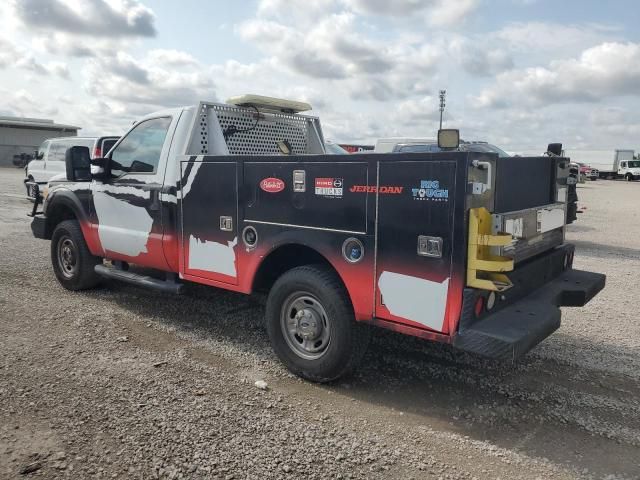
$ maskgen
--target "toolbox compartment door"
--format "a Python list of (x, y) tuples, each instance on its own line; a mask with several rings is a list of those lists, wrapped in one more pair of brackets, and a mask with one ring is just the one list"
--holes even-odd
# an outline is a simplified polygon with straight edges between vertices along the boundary
[(181, 218), (182, 222), (182, 251), (181, 274), (235, 285), (239, 282), (237, 257), (238, 247), (238, 168), (236, 162), (198, 162), (181, 162), (182, 178), (190, 176), (186, 169), (197, 169), (197, 174), (193, 174), (193, 181), (182, 186)]
[[(368, 196), (364, 194), (350, 194), (349, 189), (356, 185), (368, 185), (368, 166), (366, 162), (355, 162), (344, 159), (340, 156), (327, 155), (332, 161), (304, 161), (305, 157), (293, 157), (299, 161), (275, 162), (259, 162), (245, 161), (244, 166), (244, 212), (245, 222), (290, 227), (299, 227), (311, 229), (321, 229), (365, 234), (367, 230), (367, 216)], [(295, 176), (301, 182), (297, 188), (293, 185)]]
[(446, 333), (447, 325), (445, 321), (452, 273), (456, 176), (456, 160), (435, 161), (379, 162), (379, 192), (383, 192), (382, 187), (404, 186), (402, 194), (378, 194), (377, 243), (375, 298), (376, 317), (412, 326)]

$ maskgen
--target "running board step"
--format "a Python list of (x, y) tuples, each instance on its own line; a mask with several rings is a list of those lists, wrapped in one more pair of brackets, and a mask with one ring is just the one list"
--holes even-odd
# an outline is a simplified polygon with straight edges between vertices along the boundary
[(97, 274), (106, 278), (122, 281), (131, 284), (164, 292), (176, 294), (181, 294), (184, 286), (183, 284), (168, 280), (164, 281), (148, 276), (142, 275), (119, 269), (102, 265), (96, 265), (94, 269)]

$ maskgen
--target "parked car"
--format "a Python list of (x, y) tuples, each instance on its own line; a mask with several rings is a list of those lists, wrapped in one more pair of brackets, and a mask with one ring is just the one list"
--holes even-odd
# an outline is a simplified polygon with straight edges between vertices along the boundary
[(434, 138), (419, 138), (397, 137), (393, 137), (391, 138), (381, 138), (377, 140), (374, 149), (374, 153), (389, 153), (393, 152), (395, 147), (400, 144), (405, 145), (437, 145), (437, 140)]
[(13, 159), (12, 161), (13, 165), (20, 168), (24, 168), (33, 158), (33, 154), (23, 153), (13, 155)]
[(597, 180), (599, 176), (599, 170), (591, 167), (591, 166), (578, 162), (580, 175), (593, 181)]
[(326, 142), (325, 140), (325, 150), (327, 154), (334, 154), (339, 155), (347, 154), (351, 153), (349, 152), (339, 145), (331, 141), (327, 140)]
[(25, 185), (28, 197), (34, 199), (34, 182), (40, 189), (48, 183), (50, 179), (56, 175), (65, 173), (65, 154), (67, 149), (73, 146), (80, 146), (89, 147), (92, 158), (100, 158), (107, 154), (120, 137), (114, 136), (104, 136), (100, 137), (67, 137), (47, 139), (41, 145), (36, 152), (34, 159), (29, 162), (25, 169)]
[[(408, 143), (398, 143), (392, 148), (391, 152), (396, 153), (422, 153), (426, 152), (433, 153), (441, 152), (443, 150), (438, 145), (436, 141), (429, 141), (421, 143), (416, 143), (413, 141)], [(495, 153), (502, 158), (512, 156), (500, 148), (487, 142), (481, 141), (461, 141), (459, 148), (460, 151), (487, 153)]]

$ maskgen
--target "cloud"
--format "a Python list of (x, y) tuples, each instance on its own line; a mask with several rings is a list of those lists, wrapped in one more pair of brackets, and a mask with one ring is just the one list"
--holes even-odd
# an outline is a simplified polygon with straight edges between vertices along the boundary
[(344, 4), (354, 11), (362, 14), (386, 16), (408, 16), (424, 10), (428, 6), (434, 3), (433, 1), (413, 0), (344, 0)]
[(18, 47), (8, 40), (0, 37), (0, 68), (14, 67), (40, 75), (49, 75), (53, 74), (65, 79), (69, 79), (69, 70), (67, 65), (61, 62), (50, 62), (43, 64), (36, 59), (32, 53), (28, 52), (23, 49)]
[(612, 39), (611, 34), (619, 34), (617, 27), (603, 24), (562, 24), (550, 22), (513, 22), (490, 34), (489, 38), (514, 52), (530, 55), (535, 54), (547, 54), (552, 51), (556, 56), (565, 52), (571, 54), (578, 53), (585, 49)]
[(103, 62), (102, 64), (107, 72), (111, 73), (131, 82), (141, 85), (147, 85), (150, 83), (149, 72), (146, 68), (140, 66), (138, 62), (131, 56), (123, 52), (118, 52), (116, 56), (107, 60), (107, 62)]
[(151, 10), (136, 0), (79, 0), (75, 1), (67, 0), (20, 0), (13, 3), (16, 16), (28, 28), (51, 31), (65, 32), (70, 34), (94, 37), (152, 37), (156, 35), (155, 18)]
[(462, 23), (478, 6), (479, 0), (414, 0), (343, 0), (343, 3), (357, 13), (379, 16), (408, 17), (425, 14), (427, 20), (432, 26), (447, 27)]
[(435, 2), (433, 9), (428, 14), (429, 21), (433, 26), (447, 27), (462, 23), (466, 18), (470, 14), (478, 7), (478, 0), (458, 0), (454, 1), (446, 0), (440, 0)]
[(447, 48), (451, 56), (456, 59), (466, 72), (476, 76), (490, 76), (514, 68), (514, 63), (513, 58), (509, 51), (499, 47), (494, 47), (486, 40), (479, 40), (462, 37), (457, 37), (450, 41)]
[(8, 40), (0, 37), (0, 68), (11, 66), (17, 62), (20, 57), (20, 53), (14, 44)]
[(47, 69), (43, 65), (38, 62), (31, 56), (23, 56), (18, 59), (15, 65), (19, 68), (30, 71), (37, 74), (44, 75), (48, 75), (49, 73)]
[[(197, 65), (178, 68), (162, 63), (162, 55), (151, 53), (141, 59), (137, 59), (124, 52), (118, 52), (116, 56), (95, 58), (88, 61), (88, 65), (85, 71), (85, 87), (88, 93), (95, 98), (109, 102), (113, 106), (126, 105), (128, 111), (149, 112), (159, 109), (192, 104), (202, 100), (212, 100), (216, 98), (213, 80), (207, 68)], [(182, 55), (178, 50), (170, 54), (176, 57), (186, 58), (186, 54)]]
[(38, 100), (33, 94), (24, 89), (20, 89), (16, 91), (8, 91), (0, 88), (0, 96), (2, 99), (2, 105), (1, 109), (8, 114), (16, 116), (22, 116), (31, 117), (40, 115), (47, 116), (55, 115), (59, 112), (57, 107)]
[(605, 97), (613, 97), (640, 94), (640, 44), (609, 42), (584, 50), (578, 58), (552, 61), (548, 67), (533, 67), (499, 74), (494, 85), (482, 91), (474, 100), (479, 107), (504, 107), (516, 104), (535, 106), (543, 106), (553, 103), (596, 102)]
[(117, 42), (111, 40), (80, 37), (60, 32), (56, 32), (45, 35), (37, 36), (32, 37), (32, 45), (34, 49), (40, 52), (59, 56), (83, 58), (87, 58), (104, 55), (113, 55), (118, 46)]
[(359, 74), (378, 73), (389, 70), (394, 64), (386, 46), (369, 38), (354, 33), (354, 15), (349, 13), (331, 14), (318, 22), (308, 31), (303, 32), (275, 21), (258, 19), (247, 21), (238, 26), (237, 31), (243, 39), (253, 42), (264, 51), (277, 57), (281, 62), (300, 74), (331, 79), (340, 79)]
[(178, 67), (198, 65), (198, 61), (191, 55), (183, 51), (179, 51), (174, 49), (155, 49), (149, 51), (147, 55), (148, 58), (151, 62)]
[(58, 76), (65, 79), (70, 79), (70, 72), (68, 67), (66, 63), (60, 62), (50, 62), (45, 65), (45, 67), (50, 73)]

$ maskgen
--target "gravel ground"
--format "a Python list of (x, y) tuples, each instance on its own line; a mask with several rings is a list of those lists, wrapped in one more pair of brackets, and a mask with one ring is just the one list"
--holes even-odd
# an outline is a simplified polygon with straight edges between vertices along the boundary
[[(172, 297), (111, 282), (92, 292), (70, 293), (55, 282), (49, 263), (49, 242), (32, 238), (25, 213), (30, 204), (22, 198), (21, 170), (0, 169), (0, 477), (5, 478), (301, 478), (441, 478), (445, 479), (640, 478), (640, 328), (637, 293), (640, 277), (640, 183), (597, 181), (580, 186), (581, 205), (586, 209), (566, 235), (577, 246), (576, 267), (607, 273), (607, 288), (584, 309), (564, 309), (562, 328), (515, 365), (487, 361), (437, 345), (379, 330), (358, 374), (331, 386), (311, 385), (288, 374), (270, 350), (262, 322), (263, 299), (192, 285), (183, 297)], [(266, 390), (255, 387), (257, 379), (267, 382)]]

